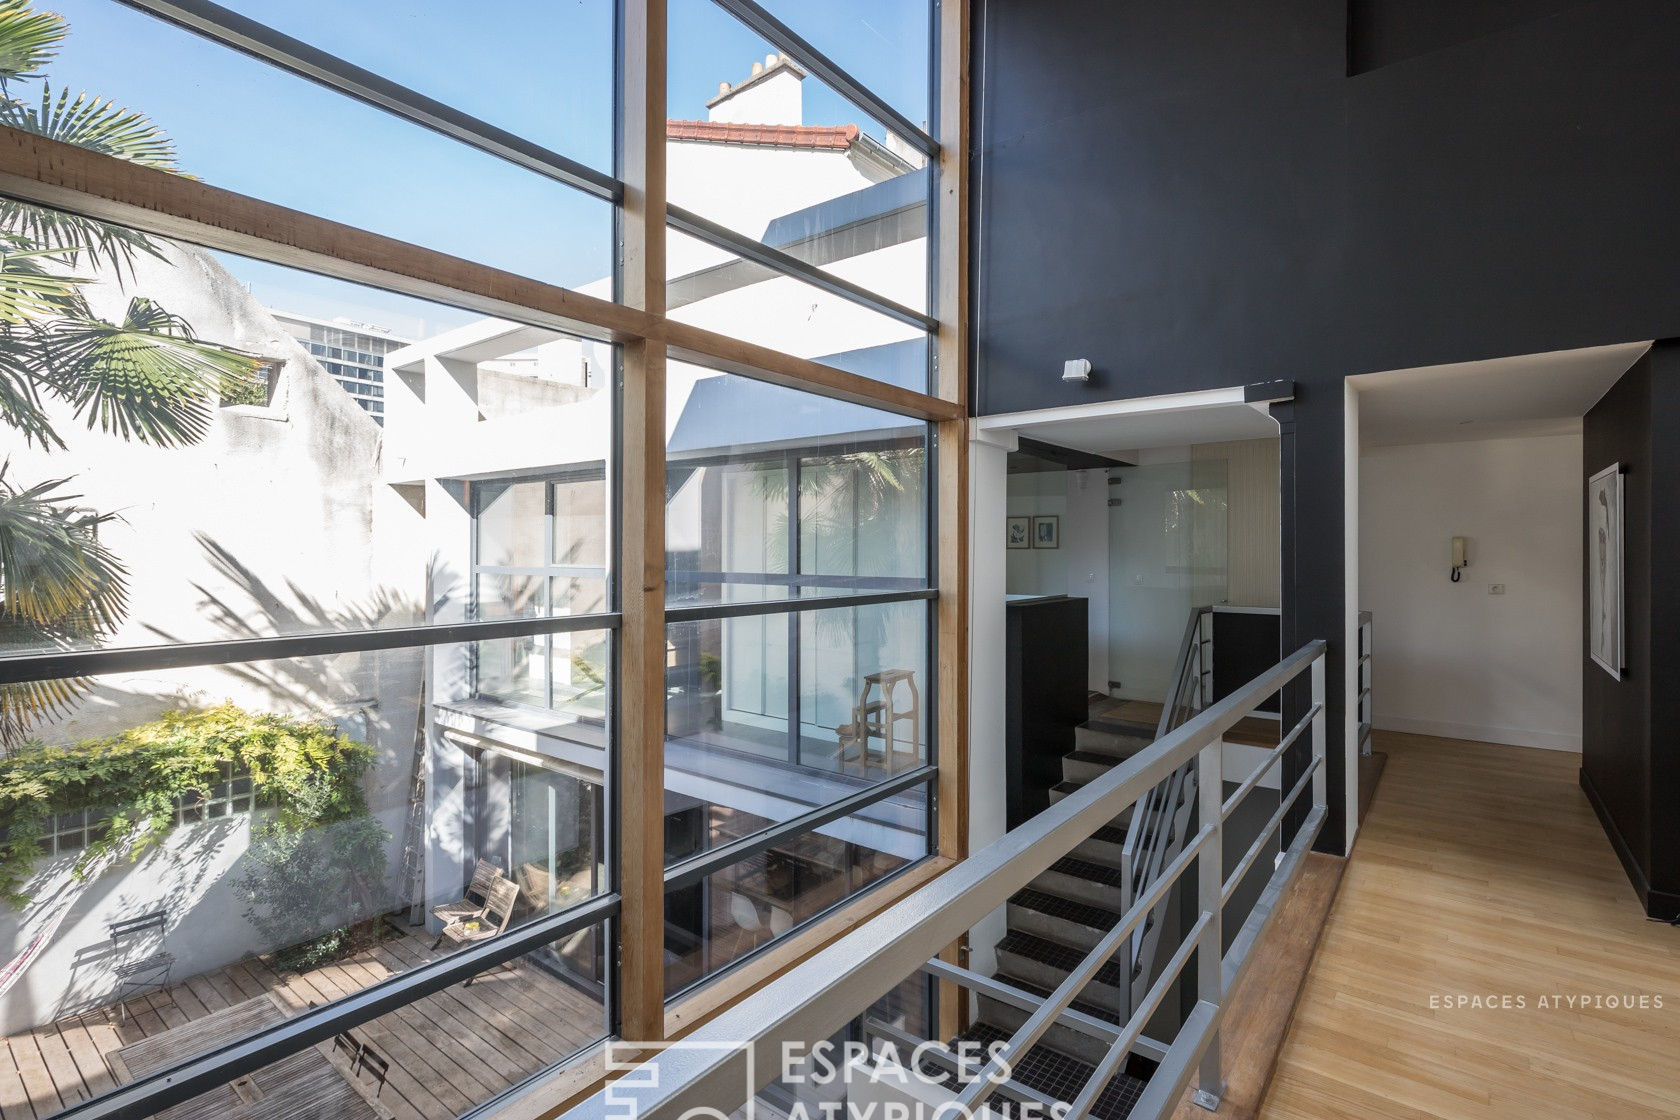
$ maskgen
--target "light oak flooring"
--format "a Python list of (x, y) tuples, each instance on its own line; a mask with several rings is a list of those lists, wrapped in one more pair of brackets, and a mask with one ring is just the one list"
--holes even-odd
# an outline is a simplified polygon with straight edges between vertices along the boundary
[[(1680, 1117), (1680, 929), (1647, 921), (1576, 779), (1578, 755), (1378, 731), (1375, 745), (1390, 758), (1341, 885), (1261, 1114), (1269, 1120), (1355, 1118), (1366, 1120)], [(1556, 1006), (1569, 995), (1660, 998), (1662, 1007)], [(1441, 1002), (1480, 996), (1521, 998), (1521, 1007), (1460, 1007)]]

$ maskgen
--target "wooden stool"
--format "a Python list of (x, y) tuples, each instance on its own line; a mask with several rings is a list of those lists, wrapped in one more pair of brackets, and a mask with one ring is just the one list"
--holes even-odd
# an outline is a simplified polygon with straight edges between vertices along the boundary
[[(921, 756), (920, 721), (920, 699), (914, 671), (905, 669), (891, 669), (865, 675), (851, 722), (836, 729), (839, 740), (838, 764), (843, 773), (852, 761), (858, 764), (860, 774), (866, 774), (871, 766), (882, 768), (890, 775), (899, 768), (899, 755), (907, 755), (911, 766), (918, 764)], [(898, 723), (909, 721), (909, 751), (899, 751)], [(901, 707), (898, 701), (898, 687), (901, 683), (908, 692), (908, 703)], [(869, 748), (872, 737), (882, 739), (882, 747), (878, 755)]]

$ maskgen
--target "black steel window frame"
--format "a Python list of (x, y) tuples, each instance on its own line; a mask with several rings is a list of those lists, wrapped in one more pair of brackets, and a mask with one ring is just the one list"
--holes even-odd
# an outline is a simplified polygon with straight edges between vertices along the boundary
[[(613, 891), (518, 928), (499, 937), (463, 948), (451, 955), (388, 978), (334, 1002), (305, 1010), (282, 1022), (55, 1113), (55, 1120), (138, 1120), (207, 1092), (341, 1033), (447, 989), (587, 927), (608, 922), (619, 914), (620, 896)], [(547, 1068), (559, 1067), (591, 1047), (585, 1047)]]
[[(592, 925), (602, 925), (609, 944), (615, 944), (621, 897), (616, 889), (401, 974), (61, 1111), (65, 1120), (136, 1120), (184, 1101)], [(621, 220), (622, 180), (504, 130), (207, 0), (118, 0), (118, 2), (614, 205), (614, 221)], [(0, 685), (480, 641), (488, 639), (621, 628), (621, 613), (616, 609), (585, 615), (314, 633), (154, 646), (39, 651), (0, 657)], [(802, 928), (884, 886), (930, 858), (936, 817), (937, 767), (929, 764), (670, 868), (666, 872), (692, 881), (786, 839), (920, 785), (927, 787), (929, 852), (795, 927)], [(940, 144), (752, 0), (713, 1), (936, 163)], [(693, 237), (930, 333), (938, 320), (867, 292), (783, 252), (674, 208), (669, 224)], [(771, 602), (667, 607), (664, 617), (671, 622), (921, 601), (929, 604), (929, 665), (936, 664), (932, 603), (938, 598), (931, 553), (929, 586)], [(608, 883), (617, 884), (617, 821), (607, 822)], [(616, 970), (607, 969), (607, 1029), (617, 1028)], [(936, 170), (929, 175), (929, 242), (934, 234)], [(612, 342), (608, 332), (570, 330), (580, 337)], [(610, 525), (613, 556), (618, 554), (619, 517)], [(615, 103), (615, 161), (622, 111)], [(708, 984), (757, 953), (703, 979)], [(925, 496), (931, 511), (937, 504), (936, 488), (930, 485)], [(936, 704), (930, 704), (930, 742), (934, 741)], [(615, 764), (619, 747), (613, 734), (608, 748)], [(930, 673), (928, 696), (935, 696), (937, 673)], [(617, 604), (617, 590), (609, 576), (609, 601)], [(617, 505), (616, 488), (609, 483), (609, 506)], [(935, 523), (928, 521), (928, 540), (937, 539)], [(930, 255), (930, 295), (935, 282)]]
[[(780, 20), (753, 0), (712, 0), (718, 5), (846, 99), (891, 129), (905, 141), (932, 162), (936, 162), (940, 151), (940, 144), (922, 128), (916, 125)], [(930, 97), (937, 87), (937, 67), (929, 67)]]
[(619, 612), (600, 612), (595, 614), (314, 633), (157, 646), (113, 647), (79, 650), (56, 650), (0, 657), (0, 685), (123, 673), (221, 665), (470, 642), (489, 639), (588, 630), (618, 630), (622, 621)]

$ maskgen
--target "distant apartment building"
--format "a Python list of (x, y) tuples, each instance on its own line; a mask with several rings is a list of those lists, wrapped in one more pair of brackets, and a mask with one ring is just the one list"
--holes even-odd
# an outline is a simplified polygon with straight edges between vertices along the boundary
[(375, 325), (339, 318), (330, 321), (268, 308), (273, 317), (337, 382), (380, 426), (384, 425), (384, 357), (389, 352), (407, 345), (410, 341)]

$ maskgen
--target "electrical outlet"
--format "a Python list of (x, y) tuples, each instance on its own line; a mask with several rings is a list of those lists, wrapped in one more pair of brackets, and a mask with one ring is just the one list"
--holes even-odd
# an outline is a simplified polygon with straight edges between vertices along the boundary
[(1505, 584), (1500, 583), (1489, 584), (1488, 594), (1493, 595), (1504, 595), (1506, 592)]

